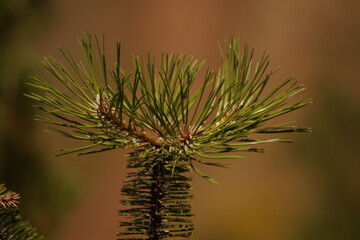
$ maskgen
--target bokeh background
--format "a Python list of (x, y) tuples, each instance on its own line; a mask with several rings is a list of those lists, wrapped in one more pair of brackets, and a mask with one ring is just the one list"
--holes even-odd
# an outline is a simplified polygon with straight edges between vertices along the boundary
[(313, 133), (284, 136), (295, 139), (295, 144), (277, 144), (267, 145), (265, 154), (248, 154), (246, 159), (232, 161), (232, 169), (220, 169), (208, 168), (205, 171), (220, 182), (220, 186), (213, 186), (198, 177), (194, 176), (194, 206), (196, 233), (192, 239), (197, 240), (360, 240), (360, 150), (359, 146), (360, 100), (359, 84), (360, 66), (360, 0), (333, 1), (285, 0), (254, 1), (228, 0), (102, 0), (0, 0), (0, 182), (5, 182), (8, 188), (21, 194), (23, 215), (34, 223), (48, 239), (57, 240), (85, 239), (90, 240), (115, 239), (114, 234), (118, 231), (117, 222), (122, 219), (116, 214), (119, 207), (120, 191), (126, 171), (124, 167), (126, 151), (121, 150), (85, 157), (72, 157), (52, 158), (53, 149), (79, 144), (64, 138), (44, 133), (44, 126), (32, 120), (37, 112), (30, 106), (34, 103), (22, 95), (29, 90), (25, 83), (28, 75), (45, 74), (41, 66), (41, 57), (50, 55), (60, 58), (59, 47), (68, 46), (76, 54), (80, 53), (76, 39), (84, 29), (105, 36), (107, 51), (110, 58), (114, 56), (115, 42), (120, 41), (123, 47), (122, 62), (128, 70), (131, 66), (131, 55), (141, 51), (166, 52), (181, 51), (207, 60), (207, 64), (216, 68), (221, 63), (217, 43), (233, 35), (239, 35), (243, 43), (248, 43), (260, 54), (265, 51), (270, 54), (272, 68), (283, 66), (273, 80), (278, 80), (293, 73), (308, 90), (301, 94), (300, 98), (313, 98), (314, 104), (289, 115), (285, 120), (297, 120), (298, 125), (313, 128)]

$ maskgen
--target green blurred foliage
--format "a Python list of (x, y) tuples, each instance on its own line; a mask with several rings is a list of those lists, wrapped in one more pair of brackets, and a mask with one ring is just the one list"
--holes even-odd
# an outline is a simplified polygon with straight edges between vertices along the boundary
[(44, 17), (50, 15), (47, 11), (51, 11), (51, 3), (47, 0), (0, 0), (0, 7), (0, 183), (5, 183), (8, 188), (19, 193), (22, 199), (20, 207), (24, 217), (32, 221), (44, 235), (49, 236), (55, 229), (57, 224), (74, 200), (76, 188), (70, 179), (56, 172), (51, 168), (50, 159), (44, 159), (41, 148), (35, 144), (34, 126), (33, 119), (35, 114), (31, 105), (33, 104), (29, 99), (23, 96), (23, 92), (28, 92), (25, 82), (28, 81), (27, 75), (33, 74), (35, 66), (31, 63), (24, 49), (29, 48), (28, 41), (34, 33), (44, 30)]

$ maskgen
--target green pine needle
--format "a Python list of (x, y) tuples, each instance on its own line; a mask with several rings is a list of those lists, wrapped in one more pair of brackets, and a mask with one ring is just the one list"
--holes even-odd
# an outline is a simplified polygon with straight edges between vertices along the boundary
[(23, 220), (20, 215), (18, 207), (20, 196), (16, 193), (8, 191), (7, 190), (4, 184), (0, 184), (0, 240), (41, 240), (45, 238), (39, 234), (37, 229), (31, 225), (28, 221)]
[[(53, 126), (50, 131), (57, 134), (87, 142), (86, 146), (75, 149), (68, 149), (68, 153), (86, 154), (119, 148), (142, 148), (145, 152), (160, 148), (183, 162), (188, 161), (188, 166), (201, 175), (205, 176), (194, 165), (193, 159), (202, 158), (215, 159), (238, 158), (242, 156), (226, 154), (244, 151), (259, 152), (264, 150), (251, 147), (252, 145), (273, 142), (288, 142), (277, 139), (251, 139), (254, 133), (270, 133), (309, 132), (309, 128), (300, 128), (286, 124), (271, 125), (271, 120), (303, 107), (312, 102), (308, 99), (289, 104), (291, 98), (305, 89), (294, 77), (289, 77), (280, 82), (274, 89), (266, 89), (277, 70), (268, 71), (269, 55), (263, 54), (259, 62), (253, 61), (254, 51), (247, 46), (241, 47), (238, 38), (233, 38), (221, 48), (222, 65), (218, 71), (208, 68), (201, 80), (205, 62), (179, 53), (161, 55), (159, 64), (155, 63), (155, 55), (149, 54), (145, 57), (141, 55), (133, 58), (133, 72), (126, 72), (120, 65), (121, 48), (119, 42), (116, 47), (117, 57), (114, 64), (109, 67), (105, 55), (104, 44), (91, 34), (85, 32), (79, 42), (83, 51), (84, 61), (75, 60), (68, 49), (61, 50), (65, 60), (65, 64), (51, 57), (44, 58), (44, 64), (53, 77), (34, 76), (29, 84), (39, 90), (25, 95), (41, 103), (37, 107), (45, 113), (37, 119)], [(201, 84), (195, 89), (194, 82)], [(53, 78), (59, 83), (54, 84)]]

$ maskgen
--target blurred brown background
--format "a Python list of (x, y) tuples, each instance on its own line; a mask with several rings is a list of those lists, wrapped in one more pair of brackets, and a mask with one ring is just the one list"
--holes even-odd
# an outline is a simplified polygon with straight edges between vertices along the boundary
[(6, 183), (9, 188), (22, 194), (24, 215), (33, 221), (49, 239), (58, 240), (86, 239), (90, 240), (113, 239), (117, 230), (120, 190), (125, 174), (125, 151), (120, 150), (86, 157), (73, 157), (51, 158), (54, 149), (79, 143), (45, 133), (43, 124), (33, 122), (34, 110), (30, 107), (33, 103), (21, 95), (28, 90), (24, 83), (28, 75), (45, 72), (41, 67), (41, 57), (49, 55), (60, 57), (58, 47), (69, 46), (76, 53), (80, 53), (76, 39), (84, 29), (105, 36), (108, 55), (112, 58), (115, 48), (115, 41), (121, 41), (123, 49), (122, 62), (128, 70), (131, 66), (131, 55), (144, 51), (162, 52), (181, 51), (207, 60), (207, 64), (213, 67), (219, 66), (220, 60), (217, 43), (229, 38), (232, 34), (239, 35), (243, 43), (249, 43), (259, 55), (266, 50), (270, 55), (272, 67), (282, 66), (281, 71), (274, 77), (279, 79), (293, 73), (307, 89), (300, 98), (313, 98), (314, 104), (288, 116), (289, 120), (297, 120), (298, 126), (312, 126), (314, 133), (285, 136), (281, 137), (295, 139), (295, 143), (266, 145), (266, 154), (247, 154), (247, 158), (232, 162), (232, 169), (220, 169), (208, 168), (204, 170), (220, 182), (221, 186), (213, 186), (196, 176), (193, 189), (196, 232), (193, 240), (337, 240), (360, 239), (360, 152), (359, 148), (360, 96), (359, 88), (360, 66), (360, 0), (335, 1), (283, 0), (256, 1), (216, 0), (103, 0), (0, 0), (0, 7), (0, 172), (0, 181)]

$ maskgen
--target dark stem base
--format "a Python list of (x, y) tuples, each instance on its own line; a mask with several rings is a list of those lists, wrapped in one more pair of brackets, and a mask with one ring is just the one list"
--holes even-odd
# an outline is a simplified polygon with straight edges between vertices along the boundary
[(150, 210), (149, 238), (152, 240), (159, 240), (161, 235), (160, 230), (162, 222), (162, 214), (158, 214), (162, 212), (163, 208), (162, 200), (164, 195), (164, 182), (165, 178), (164, 174), (165, 174), (164, 161), (158, 161), (154, 160), (153, 164), (154, 164), (151, 174), (151, 180), (152, 180), (150, 192), (151, 193)]
[(118, 235), (119, 239), (142, 239), (155, 240), (178, 237), (183, 238), (189, 238), (193, 232), (191, 206), (187, 200), (193, 197), (189, 193), (191, 186), (191, 178), (185, 176), (188, 171), (188, 169), (179, 165), (173, 169), (172, 160), (159, 154), (146, 154), (145, 160), (140, 151), (130, 154), (127, 167), (136, 171), (129, 172), (122, 189), (122, 194), (128, 198), (122, 202), (128, 209), (120, 210), (120, 214), (126, 217), (127, 220), (121, 223), (122, 230)]

